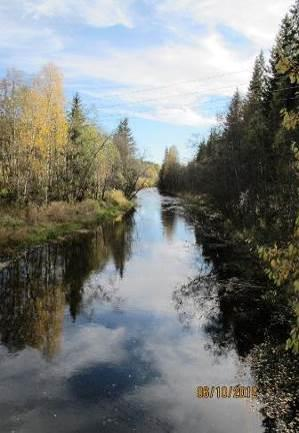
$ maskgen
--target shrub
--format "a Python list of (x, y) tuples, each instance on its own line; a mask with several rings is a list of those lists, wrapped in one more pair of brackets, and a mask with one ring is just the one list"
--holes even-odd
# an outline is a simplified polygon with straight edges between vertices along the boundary
[(114, 189), (106, 193), (106, 198), (107, 202), (113, 205), (118, 206), (124, 209), (126, 209), (130, 207), (130, 203), (128, 199), (125, 197), (124, 193), (120, 190), (119, 190)]
[(19, 218), (8, 214), (5, 214), (0, 217), (0, 224), (1, 226), (6, 228), (9, 227), (15, 228), (19, 227), (23, 225), (23, 221)]

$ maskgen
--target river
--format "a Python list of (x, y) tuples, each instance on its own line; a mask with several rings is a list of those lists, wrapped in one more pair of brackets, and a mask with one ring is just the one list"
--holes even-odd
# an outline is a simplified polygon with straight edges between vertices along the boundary
[[(139, 192), (136, 213), (125, 221), (98, 228), (94, 233), (82, 234), (67, 242), (50, 244), (30, 251), (0, 274), (0, 433), (85, 433), (169, 432), (180, 433), (263, 433), (262, 417), (254, 400), (241, 398), (197, 398), (196, 391), (199, 385), (254, 385), (255, 381), (246, 358), (241, 356), (233, 344), (219, 346), (211, 320), (219, 314), (219, 301), (215, 288), (218, 283), (213, 260), (204, 255), (203, 248), (196, 236), (194, 225), (185, 215), (180, 203), (174, 198), (162, 196), (154, 188)], [(195, 278), (197, 290), (190, 289), (190, 284)]]

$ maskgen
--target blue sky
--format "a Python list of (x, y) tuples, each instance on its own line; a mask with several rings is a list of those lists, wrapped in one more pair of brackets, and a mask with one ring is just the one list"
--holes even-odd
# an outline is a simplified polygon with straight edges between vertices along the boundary
[(184, 162), (189, 159), (193, 151), (190, 141), (194, 136), (203, 137), (214, 123), (217, 113), (222, 113), (236, 87), (245, 92), (254, 60), (260, 49), (270, 50), (281, 20), (293, 2), (288, 0), (146, 0), (0, 0), (0, 73), (3, 77), (7, 68), (14, 67), (30, 74), (35, 73), (46, 63), (53, 62), (60, 67), (64, 75), (66, 96), (68, 101), (77, 90), (87, 106), (91, 106), (103, 128), (108, 131), (113, 130), (121, 118), (128, 116), (141, 153), (147, 158), (160, 162), (163, 157), (165, 146), (176, 145)]

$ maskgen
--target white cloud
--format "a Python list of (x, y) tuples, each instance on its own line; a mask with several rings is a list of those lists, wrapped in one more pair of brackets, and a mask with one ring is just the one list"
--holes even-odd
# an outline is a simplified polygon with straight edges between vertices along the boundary
[(36, 18), (45, 17), (57, 17), (68, 18), (77, 22), (79, 21), (88, 25), (96, 27), (107, 27), (119, 24), (128, 27), (132, 27), (133, 23), (132, 22), (130, 10), (133, 0), (63, 0), (36, 0), (34, 1), (28, 1), (25, 3), (27, 11)]
[(222, 385), (224, 376), (227, 384), (244, 383), (251, 383), (246, 366), (241, 364), (234, 352), (228, 352), (226, 356), (220, 357), (216, 360), (212, 353), (205, 349), (206, 340), (202, 332), (182, 336), (178, 333), (174, 343), (172, 339), (173, 331), (165, 325), (159, 329), (159, 333), (152, 335), (147, 339), (143, 354), (147, 361), (149, 360), (159, 374), (159, 379), (151, 382), (139, 388), (133, 393), (127, 396), (127, 400), (132, 404), (141, 402), (146, 408), (150, 408), (159, 420), (171, 423), (172, 431), (193, 433), (213, 431), (215, 433), (244, 431), (244, 425), (250, 424), (252, 431), (259, 431), (260, 420), (259, 416), (253, 417), (244, 401), (236, 399), (226, 399), (200, 400), (196, 397), (196, 387), (202, 384), (211, 385)]
[[(4, 66), (8, 59), (16, 59), (14, 66), (21, 67), (22, 56), (29, 58), (28, 51), (30, 51), (30, 59), (35, 59), (43, 50), (44, 58), (44, 63), (48, 60), (53, 53), (60, 52), (64, 47), (63, 38), (52, 28), (48, 25), (31, 22), (33, 21), (28, 18), (28, 5), (19, 0), (11, 0), (10, 2), (0, 4), (0, 26), (2, 31), (0, 41), (0, 49), (6, 50), (6, 55), (0, 63), (0, 66)], [(45, 60), (45, 46), (47, 50), (47, 57)]]
[[(53, 61), (62, 67), (67, 80), (71, 78), (81, 82), (108, 81), (118, 85), (125, 85), (127, 89), (100, 91), (91, 86), (84, 91), (98, 100), (98, 105), (106, 108), (106, 115), (118, 113), (183, 125), (208, 126), (214, 121), (210, 114), (213, 108), (221, 112), (225, 104), (215, 101), (210, 104), (211, 97), (231, 96), (237, 86), (244, 91), (250, 77), (254, 57), (262, 47), (270, 48), (281, 20), (293, 0), (271, 0), (243, 2), (231, 0), (153, 0), (146, 3), (151, 6), (151, 15), (141, 18), (136, 9), (137, 0), (12, 0), (8, 3), (0, 3), (0, 25), (3, 30), (0, 42), (0, 49), (6, 50), (7, 56), (3, 57), (3, 66), (8, 64), (27, 69), (36, 69), (48, 61)], [(93, 27), (107, 27), (119, 24), (138, 32), (141, 24), (151, 28), (152, 20), (170, 35), (164, 41), (142, 49), (127, 45), (123, 46), (109, 40), (100, 41), (93, 39), (88, 39), (88, 53), (78, 49), (82, 43), (83, 34), (75, 31), (78, 23)], [(227, 26), (248, 38), (249, 43), (235, 44), (219, 32), (219, 25)], [(186, 17), (204, 25), (206, 31), (198, 33), (186, 24)], [(56, 23), (72, 24), (73, 36)], [(79, 86), (78, 91), (83, 91)]]
[(127, 357), (127, 353), (124, 347), (125, 339), (125, 328), (110, 329), (100, 326), (93, 326), (91, 325), (80, 328), (66, 340), (64, 342), (63, 351), (58, 355), (53, 364), (53, 369), (56, 375), (70, 376), (81, 369), (102, 363), (108, 363), (117, 364), (124, 361)]
[(171, 13), (183, 15), (191, 17), (196, 21), (209, 27), (213, 27), (220, 24), (225, 25), (239, 32), (260, 47), (268, 48), (271, 43), (274, 39), (279, 24), (283, 16), (287, 13), (288, 9), (294, 2), (293, 0), (262, 0), (251, 0), (249, 1), (241, 0), (160, 0), (157, 3), (157, 10), (162, 16), (166, 15), (168, 20)]
[[(209, 95), (231, 95), (237, 86), (244, 88), (244, 84), (248, 82), (253, 61), (253, 57), (250, 52), (233, 50), (214, 32), (198, 39), (193, 38), (193, 42), (189, 44), (185, 43), (167, 44), (145, 50), (134, 49), (125, 52), (121, 50), (112, 50), (104, 56), (97, 58), (93, 56), (75, 55), (67, 55), (60, 59), (61, 64), (68, 77), (82, 76), (86, 79), (110, 80), (117, 84), (125, 83), (129, 88), (113, 91), (85, 90), (86, 93), (101, 100), (102, 107), (106, 107), (106, 112), (115, 112), (123, 108), (125, 102), (128, 115), (136, 113), (138, 106), (140, 117), (183, 125), (202, 126), (207, 126), (213, 123), (211, 116), (198, 111), (199, 102)], [(217, 102), (215, 108), (223, 108), (223, 103)], [(208, 109), (213, 108), (204, 101)]]
[(197, 127), (204, 126), (212, 126), (215, 122), (215, 118), (202, 115), (195, 110), (191, 107), (176, 107), (169, 108), (163, 107), (157, 107), (152, 113), (139, 115), (141, 117), (151, 120), (161, 121), (170, 124), (176, 125), (197, 126)]
[(69, 377), (82, 369), (91, 367), (96, 365), (108, 363), (117, 365), (126, 360), (128, 356), (125, 346), (126, 336), (126, 330), (123, 328), (110, 329), (103, 326), (88, 325), (83, 327), (77, 327), (69, 333), (63, 344), (63, 348), (59, 354), (48, 364), (46, 360), (42, 358), (38, 350), (29, 347), (22, 351), (17, 356), (12, 359), (6, 356), (6, 349), (0, 346), (0, 356), (4, 354), (4, 359), (1, 365), (0, 397), (4, 398), (12, 398), (9, 394), (2, 392), (5, 386), (9, 382), (18, 384), (16, 380), (19, 376), (21, 370), (24, 377), (33, 377), (42, 368), (44, 377), (52, 376), (57, 378), (64, 377)]

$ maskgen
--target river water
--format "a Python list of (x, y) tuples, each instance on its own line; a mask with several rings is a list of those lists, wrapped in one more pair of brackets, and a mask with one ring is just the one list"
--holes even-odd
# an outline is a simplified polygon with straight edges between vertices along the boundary
[[(203, 249), (195, 234), (195, 228), (185, 215), (176, 199), (160, 195), (155, 188), (139, 192), (137, 210), (132, 217), (123, 222), (101, 227), (93, 233), (80, 235), (71, 241), (35, 248), (0, 274), (0, 432), (45, 433), (125, 433), (129, 432), (219, 433), (257, 433), (263, 431), (261, 418), (255, 402), (247, 399), (227, 398), (198, 399), (196, 395), (197, 385), (255, 385), (245, 358), (240, 358), (233, 344), (223, 350), (215, 340), (211, 321), (219, 312), (219, 302), (215, 288), (218, 284), (213, 261), (204, 256)], [(190, 288), (190, 282), (196, 278), (196, 290)]]

